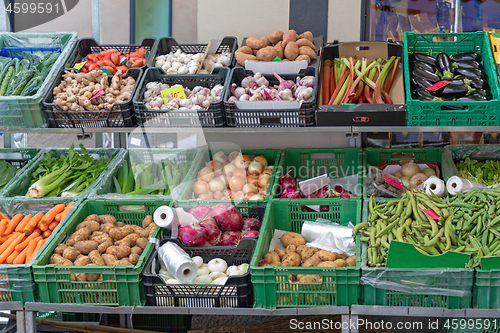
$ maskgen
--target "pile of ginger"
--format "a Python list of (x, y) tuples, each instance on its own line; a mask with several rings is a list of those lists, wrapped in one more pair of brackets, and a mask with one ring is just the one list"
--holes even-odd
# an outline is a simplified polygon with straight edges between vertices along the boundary
[[(108, 75), (99, 70), (86, 73), (78, 73), (67, 71), (63, 74), (61, 83), (53, 89), (54, 99), (54, 103), (60, 107), (63, 111), (89, 111), (112, 110), (113, 104), (127, 102), (130, 98), (136, 82), (133, 77), (122, 78), (122, 73), (119, 69), (109, 82)], [(102, 87), (104, 94), (94, 98), (91, 98), (98, 93)]]

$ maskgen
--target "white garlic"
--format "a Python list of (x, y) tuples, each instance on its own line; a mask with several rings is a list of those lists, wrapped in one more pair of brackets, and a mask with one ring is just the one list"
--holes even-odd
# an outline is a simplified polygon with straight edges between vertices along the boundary
[(181, 75), (189, 73), (188, 72), (188, 67), (186, 66), (182, 66), (178, 68), (178, 74), (182, 74)]
[(177, 74), (177, 70), (172, 67), (168, 69), (166, 73), (169, 74)]
[(192, 66), (188, 68), (189, 75), (190, 74), (196, 74), (196, 73), (198, 69), (198, 67), (196, 66)]

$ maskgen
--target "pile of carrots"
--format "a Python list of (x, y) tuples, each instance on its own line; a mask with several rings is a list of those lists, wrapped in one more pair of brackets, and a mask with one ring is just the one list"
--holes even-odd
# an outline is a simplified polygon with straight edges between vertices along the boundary
[[(129, 67), (136, 68), (144, 66), (146, 62), (145, 54), (149, 51), (142, 47), (133, 52), (124, 53), (124, 57), (117, 49), (108, 49), (98, 53), (91, 53), (86, 56), (86, 62), (79, 72), (87, 73), (95, 70), (99, 70), (101, 67), (107, 70), (114, 75), (118, 69), (122, 70), (124, 76), (127, 72)], [(122, 58), (126, 57), (127, 61), (123, 65)]]
[(46, 214), (40, 213), (33, 216), (31, 214), (24, 216), (20, 214), (15, 215), (11, 220), (4, 214), (0, 213), (0, 264), (26, 264), (30, 262), (32, 258), (40, 249), (56, 227), (66, 216), (74, 204), (71, 203), (67, 205), (59, 204), (49, 210)]
[(322, 69), (322, 90), (321, 97), (322, 105), (357, 104), (367, 103), (378, 104), (393, 104), (389, 94), (399, 66), (400, 59), (395, 57), (385, 60), (381, 58), (370, 61), (364, 58), (357, 60), (356, 57), (342, 57), (341, 59), (325, 60)]

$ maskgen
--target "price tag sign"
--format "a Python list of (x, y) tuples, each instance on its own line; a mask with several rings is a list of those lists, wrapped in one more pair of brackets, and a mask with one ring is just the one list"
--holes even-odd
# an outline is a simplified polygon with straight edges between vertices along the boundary
[(432, 91), (436, 91), (444, 87), (450, 83), (450, 81), (440, 81), (431, 86), (426, 88), (427, 90)]
[(79, 70), (85, 65), (86, 61), (82, 61), (84, 62), (76, 63), (73, 68), (77, 69), (78, 70)]
[(186, 99), (186, 97), (183, 86), (181, 85), (177, 85), (167, 89), (163, 90), (160, 92), (164, 102), (164, 104), (168, 104), (168, 96), (166, 95), (170, 95), (173, 99), (174, 98)]
[(104, 92), (102, 88), (100, 88), (98, 92), (93, 96), (90, 98), (93, 99), (99, 96), (104, 94)]
[(403, 190), (405, 189), (401, 182), (399, 180), (384, 174), (383, 173), (383, 177), (386, 182), (391, 185), (399, 189)]
[(435, 212), (431, 209), (421, 209), (421, 211), (422, 211), (431, 218), (435, 220), (438, 220), (440, 216)]
[(282, 59), (278, 57), (277, 57), (272, 60), (273, 61), (282, 61)]

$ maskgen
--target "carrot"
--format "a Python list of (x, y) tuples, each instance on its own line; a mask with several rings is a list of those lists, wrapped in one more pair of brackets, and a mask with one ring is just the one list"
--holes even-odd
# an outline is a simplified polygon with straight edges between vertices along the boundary
[(323, 68), (322, 78), (323, 82), (323, 97), (322, 95), (323, 104), (326, 104), (330, 90), (330, 83), (329, 76), (330, 72), (331, 60), (325, 60)]
[(0, 218), (3, 219), (7, 220), (8, 223), (10, 220), (6, 215), (0, 212)]
[(22, 241), (25, 236), (25, 234), (21, 233), (18, 236), (14, 237), (12, 237), (13, 240), (0, 255), (0, 264), (1, 264), (5, 263), (7, 258), (14, 250), (17, 245)]
[(26, 249), (27, 249), (26, 258), (25, 264), (29, 263), (30, 260), (37, 245), (39, 241), (34, 239), (32, 240), (31, 240), (29, 244)]
[(43, 232), (42, 235), (44, 238), (48, 238), (52, 233), (52, 230), (47, 230)]
[(0, 236), (4, 235), (6, 228), (7, 230), (8, 222), (4, 219), (2, 219), (0, 222)]
[(32, 217), (32, 215), (30, 214), (28, 215), (26, 215), (23, 219), (17, 226), (15, 230), (17, 232), (23, 232), (26, 225)]
[(42, 233), (42, 230), (37, 226), (33, 232), (36, 232), (40, 234)]
[(31, 234), (43, 216), (44, 216), (43, 213), (39, 213), (30, 219), (30, 220), (27, 224), (24, 230), (24, 233), (27, 235)]
[(65, 205), (63, 204), (58, 204), (47, 212), (41, 219), (42, 224), (45, 225), (49, 225), (54, 219), (56, 215), (64, 211), (65, 207)]
[(38, 229), (39, 227), (41, 231), (45, 231), (48, 230), (48, 226), (47, 224), (43, 224), (42, 221), (39, 221), (37, 227), (38, 225)]
[(6, 237), (7, 238), (5, 242), (1, 245), (0, 246), (0, 253), (3, 253), (7, 248), (14, 240), (18, 235), (23, 234), (21, 233), (14, 233)]
[(71, 203), (67, 205), (65, 209), (62, 213), (60, 221), (62, 222), (67, 214), (68, 214), (71, 209), (74, 205), (74, 203)]
[(36, 238), (39, 237), (41, 238), (40, 233), (36, 232), (34, 232), (26, 238), (23, 242), (17, 245), (15, 249), (19, 251), (21, 251), (28, 246), (28, 245), (31, 240)]
[(8, 238), (0, 237), (0, 245), (4, 243), (7, 239)]
[(52, 231), (56, 228), (59, 223), (60, 222), (54, 221), (49, 225), (49, 230), (53, 230)]
[(25, 247), (15, 259), (14, 258), (13, 264), (24, 264), (25, 262), (27, 252), (28, 248), (29, 247)]
[(6, 262), (8, 264), (13, 264), (14, 259), (19, 255), (21, 251), (18, 251), (14, 249), (14, 251), (7, 257)]
[(60, 222), (61, 220), (62, 213), (60, 213), (56, 215), (53, 222), (51, 223), (56, 222)]
[(27, 262), (31, 261), (31, 260), (36, 253), (38, 252), (45, 242), (45, 239), (40, 239), (42, 240), (39, 240), (31, 256)]
[(8, 224), (7, 228), (5, 231), (5, 233), (6, 235), (11, 233), (14, 232), (14, 231), (17, 226), (23, 219), (24, 218), (22, 214), (16, 214), (11, 220)]

